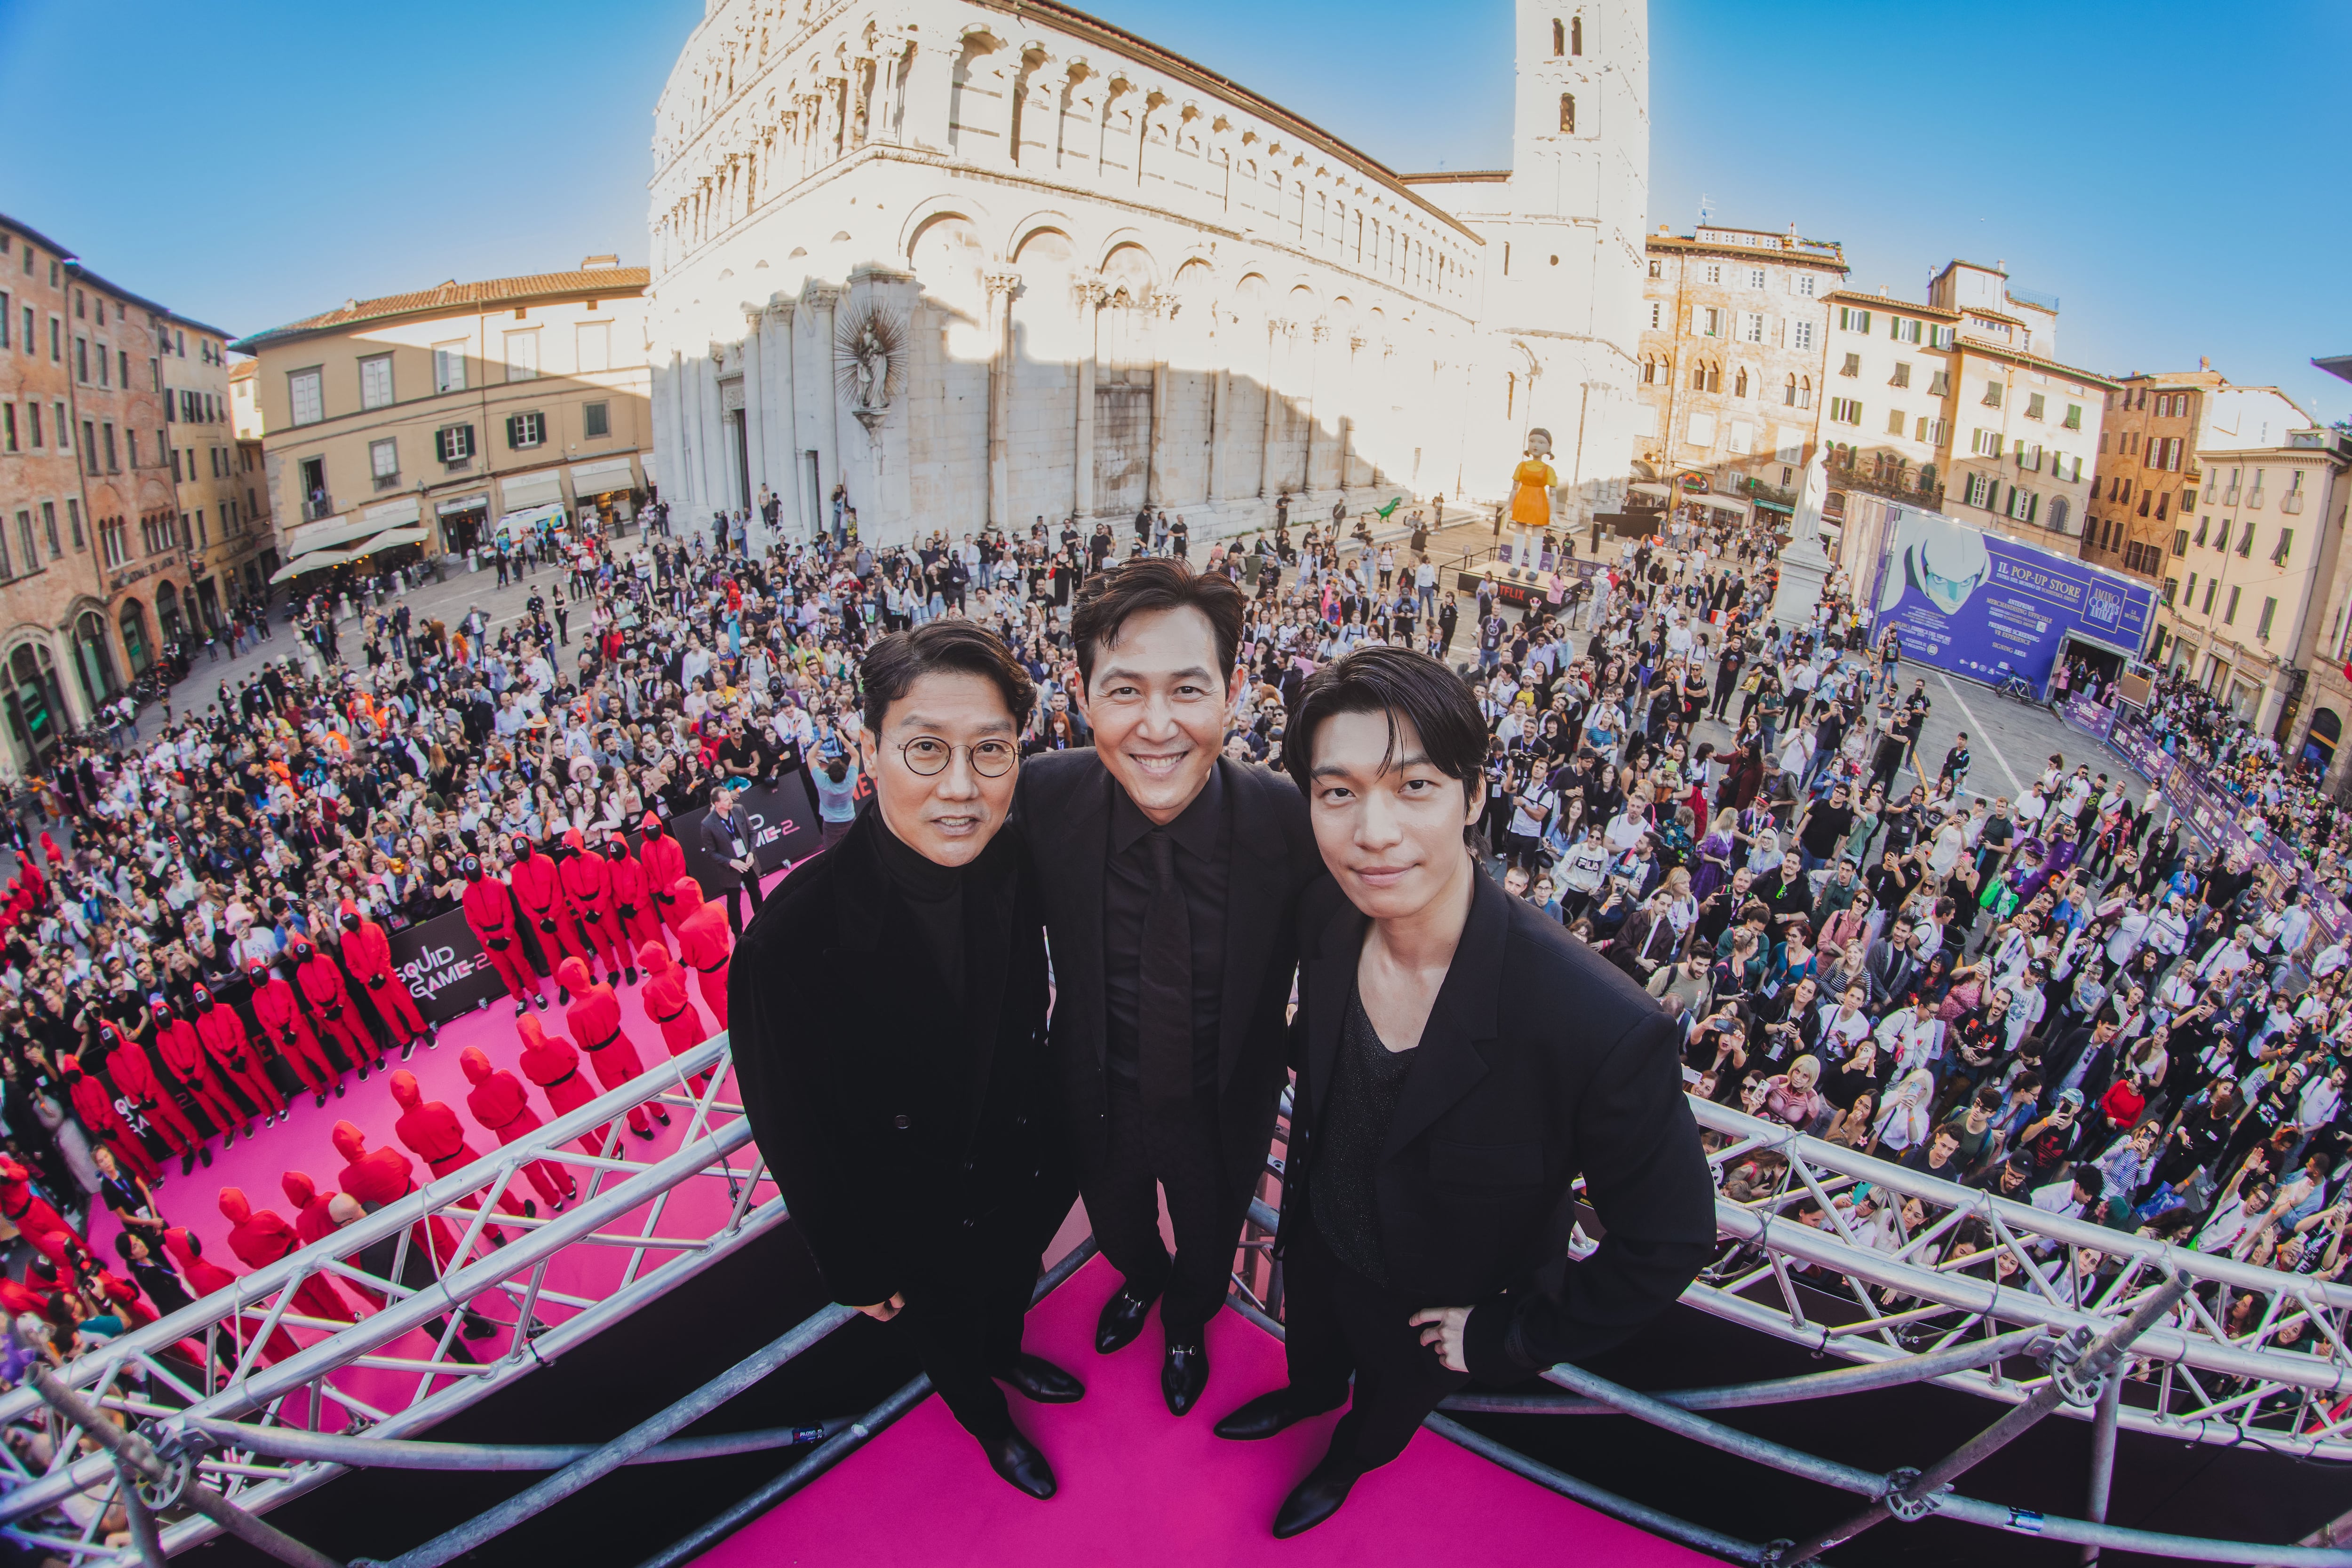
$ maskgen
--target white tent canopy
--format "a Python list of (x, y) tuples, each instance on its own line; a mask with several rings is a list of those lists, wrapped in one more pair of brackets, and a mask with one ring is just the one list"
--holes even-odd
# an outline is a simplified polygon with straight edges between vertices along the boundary
[(356, 561), (380, 550), (402, 545), (423, 543), (427, 534), (422, 526), (406, 526), (379, 532), (353, 547), (341, 549), (313, 549), (287, 561), (268, 579), (273, 585), (300, 574)]

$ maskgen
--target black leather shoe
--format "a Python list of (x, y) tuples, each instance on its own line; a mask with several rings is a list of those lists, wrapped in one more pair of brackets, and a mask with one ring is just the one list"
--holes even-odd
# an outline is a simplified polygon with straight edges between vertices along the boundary
[(1252, 1399), (1216, 1423), (1213, 1430), (1216, 1437), (1230, 1440), (1259, 1440), (1271, 1437), (1293, 1425), (1338, 1406), (1334, 1404), (1311, 1406), (1298, 1397), (1287, 1385)]
[(1360, 1474), (1353, 1465), (1328, 1454), (1285, 1499), (1273, 1521), (1272, 1533), (1277, 1540), (1293, 1537), (1329, 1519), (1342, 1506)]
[(1041, 1500), (1052, 1498), (1057, 1490), (1057, 1481), (1046, 1458), (1018, 1429), (1009, 1429), (1003, 1437), (982, 1443), (992, 1469), (1003, 1479), (1024, 1493)]
[(1171, 1415), (1182, 1416), (1195, 1405), (1208, 1383), (1209, 1368), (1204, 1344), (1171, 1343), (1167, 1346), (1161, 1376), (1163, 1397)]
[(1023, 1352), (1010, 1369), (996, 1373), (996, 1377), (1034, 1403), (1063, 1404), (1076, 1402), (1085, 1396), (1085, 1386), (1076, 1376), (1041, 1357)]
[(1108, 1354), (1124, 1348), (1139, 1336), (1147, 1319), (1154, 1297), (1136, 1292), (1131, 1287), (1122, 1286), (1102, 1307), (1098, 1319), (1095, 1345), (1098, 1354)]

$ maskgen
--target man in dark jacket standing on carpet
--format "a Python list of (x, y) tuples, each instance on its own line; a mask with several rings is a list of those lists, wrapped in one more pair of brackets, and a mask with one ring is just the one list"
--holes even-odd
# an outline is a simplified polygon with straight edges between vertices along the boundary
[[(1173, 1415), (1189, 1412), (1208, 1382), (1204, 1326), (1223, 1301), (1243, 1219), (1263, 1170), (1286, 1071), (1286, 1010), (1296, 963), (1294, 915), (1298, 891), (1320, 871), (1297, 787), (1271, 771), (1221, 759), (1228, 715), (1248, 678), (1235, 664), (1245, 601), (1223, 575), (1195, 576), (1181, 560), (1147, 557), (1088, 580), (1071, 624), (1083, 689), (1076, 695), (1096, 745), (1034, 758), (1024, 767), (1019, 805), (1051, 937), (1057, 988), (1051, 1035), (1081, 1191), (1097, 1243), (1126, 1278), (1099, 1317), (1096, 1348), (1109, 1354), (1137, 1339), (1158, 1299), (1164, 1338), (1162, 1396)], [(1160, 1238), (1159, 1193), (1164, 1188), (1177, 1249), (1171, 1261)]]
[(748, 1117), (799, 1229), (835, 1298), (910, 1337), (936, 1389), (1007, 1482), (1042, 1500), (1057, 1488), (1048, 1460), (1014, 1425), (998, 1381), (1041, 1403), (1075, 1402), (1085, 1390), (1068, 1373), (1021, 1350), (1023, 1328), (1045, 1245), (1073, 1201), (1045, 1035), (1047, 985), (1042, 917), (1023, 852), (1004, 827), (1019, 775), (1019, 737), (1034, 699), (1030, 679), (999, 638), (969, 622), (945, 620), (882, 639), (864, 660), (865, 724), (876, 741), (875, 797), (837, 844), (789, 877), (746, 932), (732, 966), (729, 994), (737, 1075)]

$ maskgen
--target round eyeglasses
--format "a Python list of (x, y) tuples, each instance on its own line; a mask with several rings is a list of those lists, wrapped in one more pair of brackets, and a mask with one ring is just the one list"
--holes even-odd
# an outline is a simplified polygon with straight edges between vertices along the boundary
[(1013, 768), (1019, 759), (1018, 748), (1012, 741), (1000, 738), (986, 739), (961, 748), (935, 737), (917, 737), (900, 747), (902, 759), (908, 769), (919, 776), (935, 776), (948, 767), (956, 749), (965, 750), (973, 773), (984, 778), (1000, 778)]

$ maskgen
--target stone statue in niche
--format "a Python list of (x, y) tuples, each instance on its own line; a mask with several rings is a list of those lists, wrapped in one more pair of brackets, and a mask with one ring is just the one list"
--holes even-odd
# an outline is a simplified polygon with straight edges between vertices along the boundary
[(836, 384), (850, 411), (870, 432), (875, 429), (904, 381), (905, 324), (898, 316), (870, 300), (857, 309), (845, 313), (835, 330)]

